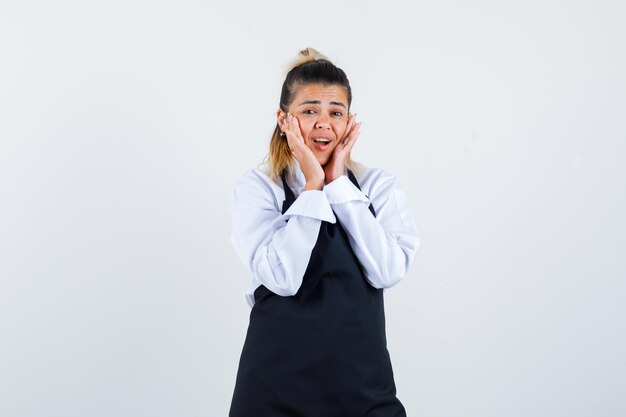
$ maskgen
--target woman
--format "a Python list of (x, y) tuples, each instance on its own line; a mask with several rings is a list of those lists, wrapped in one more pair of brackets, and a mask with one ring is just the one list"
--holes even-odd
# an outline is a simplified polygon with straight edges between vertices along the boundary
[(271, 139), (267, 166), (249, 171), (235, 182), (232, 197), (233, 245), (252, 275), (252, 285), (244, 294), (251, 309), (249, 327), (240, 360), (230, 412), (230, 417), (311, 416), (331, 417), (406, 416), (404, 407), (397, 398), (391, 363), (386, 344), (383, 292), (400, 281), (407, 272), (419, 243), (417, 230), (404, 195), (398, 188), (395, 178), (383, 170), (366, 168), (351, 161), (350, 152), (356, 143), (361, 125), (349, 111), (352, 97), (349, 82), (344, 72), (312, 48), (302, 50), (283, 83), (275, 130)]

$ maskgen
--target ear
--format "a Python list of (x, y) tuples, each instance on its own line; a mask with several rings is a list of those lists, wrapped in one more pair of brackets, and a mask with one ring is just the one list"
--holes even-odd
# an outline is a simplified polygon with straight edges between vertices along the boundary
[(277, 122), (278, 126), (282, 127), (282, 121), (283, 123), (285, 116), (286, 118), (286, 113), (284, 112), (279, 108), (277, 111), (276, 115), (277, 117)]

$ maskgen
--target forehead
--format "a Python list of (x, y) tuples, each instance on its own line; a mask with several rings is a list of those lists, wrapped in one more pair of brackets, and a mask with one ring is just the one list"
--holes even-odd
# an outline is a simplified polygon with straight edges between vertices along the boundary
[(294, 100), (294, 104), (298, 105), (303, 101), (307, 101), (312, 100), (324, 102), (337, 101), (342, 103), (347, 106), (347, 92), (342, 86), (336, 85), (314, 84), (306, 84), (298, 88)]

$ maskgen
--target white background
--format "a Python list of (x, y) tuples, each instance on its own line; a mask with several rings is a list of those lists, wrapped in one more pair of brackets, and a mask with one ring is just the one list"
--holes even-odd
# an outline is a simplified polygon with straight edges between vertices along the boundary
[(231, 247), (228, 197), (233, 180), (265, 157), (286, 66), (304, 46), (316, 47), (347, 72), (354, 91), (353, 109), (364, 124), (353, 157), (366, 165), (385, 168), (397, 176), (413, 208), (423, 242), (409, 275), (386, 295), (388, 341), (399, 395), (410, 416), (498, 417), (615, 416), (626, 415), (625, 245), (626, 225), (626, 4), (622, 1), (431, 1), (427, 2), (321, 1), (310, 2), (110, 1), (1, 1), (0, 20), (0, 417), (186, 417), (227, 415), (250, 312), (241, 295), (250, 278)]

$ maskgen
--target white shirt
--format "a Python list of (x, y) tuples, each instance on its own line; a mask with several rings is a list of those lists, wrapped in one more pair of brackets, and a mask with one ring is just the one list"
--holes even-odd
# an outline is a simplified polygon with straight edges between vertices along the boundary
[[(364, 167), (356, 175), (361, 191), (344, 175), (325, 185), (323, 190), (304, 190), (305, 178), (294, 158), (296, 173), (295, 183), (287, 182), (297, 198), (285, 214), (281, 214), (285, 194), (280, 177), (274, 182), (262, 169), (253, 169), (236, 179), (231, 196), (232, 230), (231, 239), (233, 246), (252, 276), (252, 283), (244, 293), (244, 298), (251, 309), (254, 304), (254, 291), (261, 285), (281, 296), (291, 296), (296, 294), (301, 285), (312, 251), (317, 239), (322, 221), (335, 223), (338, 219), (347, 233), (352, 249), (362, 266), (367, 280), (373, 287), (386, 289), (395, 285), (405, 276), (420, 242), (417, 228), (405, 195), (398, 187), (396, 178), (384, 170)], [(370, 202), (376, 210), (375, 218), (368, 209)]]

